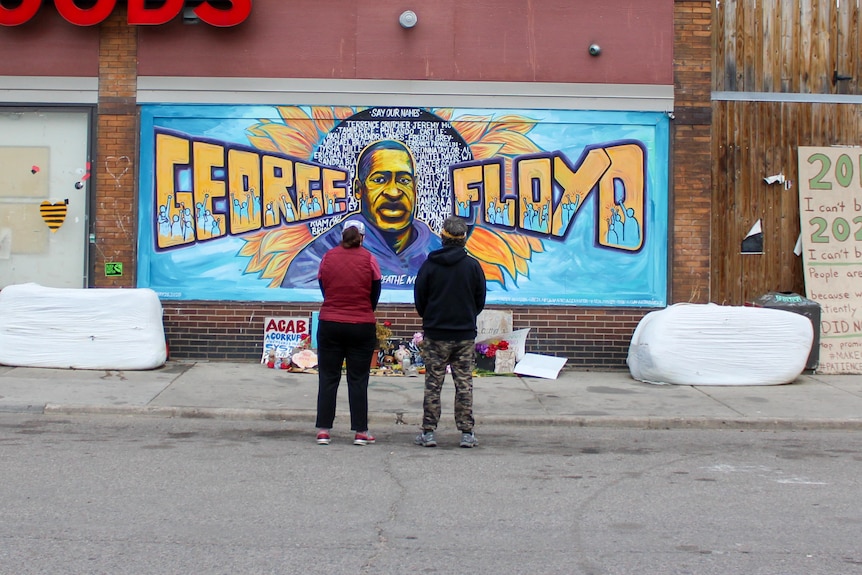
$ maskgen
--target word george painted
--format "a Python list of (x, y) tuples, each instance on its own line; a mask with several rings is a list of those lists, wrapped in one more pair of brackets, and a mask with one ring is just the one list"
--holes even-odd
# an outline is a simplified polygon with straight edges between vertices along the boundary
[[(146, 0), (127, 0), (127, 20), (129, 25), (158, 25), (167, 23), (183, 11), (185, 0), (166, 0), (159, 6), (153, 6)], [(225, 8), (217, 8), (206, 0), (194, 9), (195, 15), (202, 21), (215, 27), (229, 27), (238, 25), (247, 19), (251, 11), (252, 0), (220, 0), (220, 6), (226, 2), (230, 5)], [(90, 8), (80, 8), (74, 0), (54, 0), (53, 3), (60, 15), (71, 24), (82, 26), (92, 26), (103, 22), (114, 10), (117, 0), (96, 0)], [(23, 0), (11, 3), (14, 7), (5, 7), (4, 3), (9, 5), (9, 0), (0, 0), (0, 26), (18, 26), (30, 21), (40, 9), (43, 0)]]
[(155, 144), (155, 162), (157, 222), (157, 248), (169, 248), (224, 236), (241, 234), (286, 223), (309, 223), (322, 217), (343, 214), (347, 211), (347, 174), (344, 170), (325, 167), (304, 161), (240, 146), (192, 138), (186, 135), (157, 130)]

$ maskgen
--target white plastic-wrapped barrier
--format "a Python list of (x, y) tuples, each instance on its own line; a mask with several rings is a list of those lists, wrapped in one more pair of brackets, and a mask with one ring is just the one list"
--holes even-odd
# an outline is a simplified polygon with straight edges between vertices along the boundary
[(627, 361), (632, 377), (643, 382), (689, 385), (773, 385), (790, 383), (803, 372), (813, 341), (812, 322), (806, 316), (783, 310), (767, 308), (682, 303), (670, 306), (666, 309), (649, 313), (639, 322), (631, 341)]
[(88, 369), (137, 370), (153, 369), (165, 364), (167, 352), (162, 317), (162, 306), (155, 292), (149, 289), (76, 289), (50, 288), (31, 283), (4, 287), (0, 293), (0, 364), (13, 366)]

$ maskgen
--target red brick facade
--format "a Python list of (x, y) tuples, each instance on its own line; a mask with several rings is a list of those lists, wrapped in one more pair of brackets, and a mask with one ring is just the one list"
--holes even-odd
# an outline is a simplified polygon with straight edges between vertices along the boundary
[[(699, 0), (674, 2), (674, 55), (675, 119), (671, 124), (672, 149), (670, 251), (670, 301), (709, 302), (710, 177), (711, 3)], [(90, 256), (95, 287), (134, 287), (134, 271), (129, 263), (123, 278), (105, 279), (102, 265), (110, 261), (135, 262), (136, 232), (134, 182), (137, 138), (135, 102), (137, 30), (125, 24), (125, 10), (119, 8), (101, 27), (99, 109), (95, 167), (99, 177), (94, 209), (96, 243)], [(263, 317), (268, 316), (310, 315), (318, 307), (312, 304), (164, 301), (164, 322), (172, 359), (257, 360), (262, 350)], [(629, 308), (513, 307), (515, 329), (531, 327), (528, 345), (529, 352), (568, 357), (570, 368), (623, 368), (630, 340), (638, 322), (647, 310)], [(383, 305), (378, 318), (392, 321), (394, 335), (408, 337), (420, 327), (418, 316), (410, 305)]]
[(671, 142), (672, 152), (671, 236), (672, 272), (670, 302), (707, 303), (710, 299), (709, 289), (711, 198), (711, 63), (712, 51), (711, 28), (712, 6), (709, 2), (691, 1), (676, 1), (674, 7), (674, 87), (675, 108)]
[[(260, 360), (265, 316), (286, 317), (295, 316), (308, 317), (319, 307), (314, 304), (259, 304), (243, 302), (165, 302), (164, 320), (171, 357), (175, 359)], [(644, 312), (640, 310), (581, 308), (522, 307), (513, 309), (513, 323), (517, 329), (530, 327), (527, 351), (569, 358), (569, 367), (608, 369), (624, 367), (631, 335)], [(393, 336), (409, 339), (420, 328), (420, 319), (410, 305), (387, 305), (378, 310), (378, 320), (392, 322)]]
[[(93, 210), (95, 243), (91, 243), (90, 255), (92, 284), (96, 287), (135, 287), (134, 263), (136, 259), (135, 181), (137, 150), (137, 116), (136, 97), (137, 75), (137, 29), (126, 24), (126, 6), (118, 6), (109, 18), (101, 24), (99, 55), (99, 96), (97, 119), (97, 149), (91, 169), (95, 171), (96, 192)], [(123, 277), (105, 277), (104, 265), (108, 262), (127, 262)]]

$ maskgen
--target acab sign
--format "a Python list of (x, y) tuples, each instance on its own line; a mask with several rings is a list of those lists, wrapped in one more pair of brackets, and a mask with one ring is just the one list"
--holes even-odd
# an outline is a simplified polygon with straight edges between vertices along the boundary
[[(164, 0), (161, 5), (154, 7), (152, 0), (127, 0), (128, 21), (129, 25), (158, 25), (167, 23), (183, 11), (185, 0)], [(215, 7), (205, 0), (193, 10), (196, 15), (201, 21), (217, 27), (228, 27), (237, 25), (246, 20), (251, 11), (252, 0), (217, 0), (219, 5), (230, 4), (224, 8)], [(72, 24), (83, 26), (91, 26), (103, 22), (114, 10), (117, 0), (97, 0), (88, 8), (80, 8), (74, 0), (54, 0), (54, 5), (62, 17)], [(17, 7), (7, 8), (4, 3), (8, 4), (10, 0), (0, 0), (0, 26), (18, 26), (31, 20), (40, 9), (42, 0), (21, 0)]]

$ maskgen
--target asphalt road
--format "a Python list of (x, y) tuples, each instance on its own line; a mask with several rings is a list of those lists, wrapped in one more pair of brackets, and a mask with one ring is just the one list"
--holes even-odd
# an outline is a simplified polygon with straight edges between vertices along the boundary
[(66, 416), (0, 413), (0, 573), (151, 574), (626, 574), (862, 574), (862, 486), (862, 433), (835, 431), (652, 430), (558, 427), (483, 427), (476, 432), (482, 444), (476, 449), (458, 449), (455, 429), (440, 428), (438, 449), (412, 446), (413, 428), (394, 425), (377, 431), (377, 445), (353, 447), (350, 434), (336, 430), (331, 446), (316, 446), (312, 429), (305, 423), (109, 416)]

